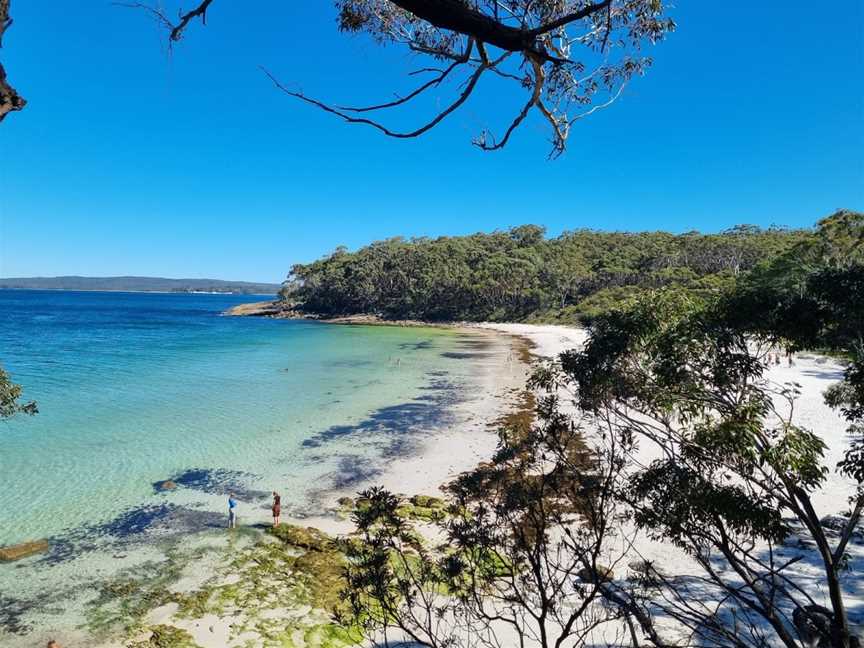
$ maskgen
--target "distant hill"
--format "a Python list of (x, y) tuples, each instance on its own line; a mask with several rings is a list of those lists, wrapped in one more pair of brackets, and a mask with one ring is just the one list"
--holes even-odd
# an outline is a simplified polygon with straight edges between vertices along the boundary
[(211, 292), (231, 294), (270, 294), (275, 295), (280, 288), (280, 284), (206, 279), (176, 279), (130, 276), (104, 277), (61, 276), (52, 277), (0, 278), (0, 289), (65, 290), (92, 291), (178, 292)]

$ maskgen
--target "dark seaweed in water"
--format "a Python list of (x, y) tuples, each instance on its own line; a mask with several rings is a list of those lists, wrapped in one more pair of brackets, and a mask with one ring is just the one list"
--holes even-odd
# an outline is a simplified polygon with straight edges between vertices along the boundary
[(407, 350), (414, 351), (423, 350), (433, 348), (433, 344), (431, 340), (423, 340), (418, 342), (405, 342), (398, 345), (399, 349), (409, 351)]
[(145, 505), (125, 511), (109, 522), (95, 527), (90, 527), (92, 531), (98, 532), (99, 536), (111, 535), (120, 538), (125, 538), (143, 533), (154, 527), (155, 525), (169, 517), (176, 506), (167, 504), (159, 505)]
[(225, 524), (225, 515), (215, 512), (184, 507), (173, 504), (147, 504), (125, 510), (116, 517), (103, 524), (81, 526), (66, 533), (49, 539), (50, 550), (36, 560), (36, 564), (55, 564), (76, 558), (86, 552), (95, 550), (112, 551), (124, 550), (135, 544), (147, 541), (157, 533), (160, 539), (172, 539), (210, 528), (222, 528)]
[(304, 448), (317, 448), (331, 441), (350, 436), (360, 436), (363, 441), (383, 445), (385, 456), (392, 456), (401, 452), (412, 442), (412, 436), (441, 427), (453, 420), (449, 407), (459, 402), (460, 397), (456, 386), (445, 380), (435, 379), (421, 389), (432, 393), (425, 394), (411, 401), (381, 408), (375, 411), (367, 418), (354, 425), (340, 425), (332, 426), (303, 441)]
[(434, 426), (442, 423), (446, 420), (443, 412), (431, 403), (415, 401), (385, 407), (375, 411), (367, 418), (355, 425), (339, 425), (333, 426), (303, 441), (303, 446), (307, 448), (316, 448), (340, 438), (362, 434), (365, 440), (371, 440), (376, 436), (379, 440), (386, 437), (406, 434), (410, 432), (410, 428), (420, 426)]
[(33, 628), (22, 620), (28, 611), (33, 608), (33, 602), (28, 600), (11, 598), (0, 593), (0, 627), (11, 634), (25, 635)]
[[(269, 493), (259, 490), (252, 489), (245, 485), (247, 481), (256, 476), (249, 473), (225, 469), (213, 469), (191, 468), (168, 479), (180, 486), (210, 494), (225, 495), (232, 493), (240, 499), (249, 501), (268, 497)], [(153, 484), (154, 490), (162, 492), (159, 486), (164, 482), (160, 481)]]
[(493, 345), (486, 339), (460, 339), (457, 343), (457, 345), (463, 348), (478, 349), (488, 349)]
[(443, 357), (454, 359), (462, 359), (483, 358), (488, 357), (492, 354), (481, 352), (444, 352), (440, 354)]
[(358, 455), (348, 455), (340, 459), (336, 477), (333, 482), (333, 488), (341, 490), (346, 490), (382, 474), (383, 470), (379, 467), (375, 467), (369, 459)]
[[(157, 535), (161, 539), (169, 539), (211, 528), (222, 528), (226, 522), (225, 514), (181, 506), (171, 503), (162, 502), (155, 504), (146, 504), (128, 509), (107, 522), (100, 524), (85, 525), (49, 539), (50, 550), (36, 560), (37, 564), (54, 564), (70, 560), (88, 551), (97, 550), (121, 550), (133, 544), (147, 541), (151, 535)], [(224, 469), (189, 469), (170, 478), (179, 487), (188, 488), (210, 494), (225, 495), (232, 493), (240, 500), (249, 503), (267, 499), (270, 493), (250, 488), (244, 484), (255, 475)], [(153, 484), (154, 490), (158, 490), (159, 481)]]

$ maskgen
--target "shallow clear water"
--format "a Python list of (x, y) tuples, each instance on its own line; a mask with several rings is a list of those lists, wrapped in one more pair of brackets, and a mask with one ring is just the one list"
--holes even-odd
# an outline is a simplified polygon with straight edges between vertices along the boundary
[[(321, 493), (374, 475), (385, 458), (404, 451), (413, 442), (412, 430), (428, 430), (447, 422), (448, 408), (471, 380), (471, 341), (453, 331), (411, 328), (335, 326), (311, 322), (225, 317), (220, 312), (250, 297), (214, 295), (0, 291), (0, 362), (39, 404), (40, 414), (0, 423), (0, 546), (36, 538), (50, 538), (51, 553), (9, 565), (0, 564), (0, 602), (28, 611), (58, 577), (82, 582), (111, 573), (111, 561), (121, 564), (136, 541), (146, 545), (153, 530), (187, 533), (222, 526), (227, 491), (237, 493), (246, 519), (265, 519), (269, 490), (280, 490), (287, 515), (319, 509)], [(0, 639), (17, 622), (23, 617), (0, 613)], [(174, 479), (180, 487), (169, 493), (157, 492), (155, 481)]]

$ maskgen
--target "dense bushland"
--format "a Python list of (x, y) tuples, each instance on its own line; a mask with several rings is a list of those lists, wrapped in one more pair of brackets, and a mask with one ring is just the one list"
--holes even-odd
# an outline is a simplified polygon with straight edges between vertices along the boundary
[(456, 237), (422, 238), (390, 238), (351, 252), (342, 247), (314, 263), (294, 265), (281, 293), (282, 298), (296, 303), (300, 310), (327, 316), (374, 314), (388, 319), (457, 320), (503, 320), (588, 321), (646, 289), (678, 287), (704, 297), (735, 285), (736, 278), (764, 263), (788, 253), (815, 236), (811, 231), (739, 226), (718, 234), (649, 232), (636, 233), (604, 232), (580, 229), (547, 239), (543, 227), (525, 225), (505, 231)]

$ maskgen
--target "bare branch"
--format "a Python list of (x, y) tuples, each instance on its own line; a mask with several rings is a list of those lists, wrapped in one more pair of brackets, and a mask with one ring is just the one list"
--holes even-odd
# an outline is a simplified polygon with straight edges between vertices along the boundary
[[(435, 77), (407, 95), (391, 102), (372, 106), (357, 108), (358, 107), (334, 106), (337, 110), (360, 113), (381, 110), (402, 105), (408, 102), (421, 94), (431, 87), (440, 85), (455, 68), (469, 61), (473, 45), (473, 40), (470, 40), (463, 56), (460, 60), (455, 61)], [(432, 71), (427, 68), (416, 72)]]
[(490, 145), (485, 142), (485, 132), (483, 137), (475, 141), (476, 145), (483, 150), (488, 151), (498, 150), (504, 147), (512, 134), (524, 120), (532, 107), (536, 105), (540, 99), (543, 87), (544, 77), (543, 69), (540, 63), (532, 59), (535, 73), (535, 79), (533, 91), (528, 101), (510, 125), (501, 140)]
[(143, 10), (151, 15), (160, 25), (169, 30), (169, 43), (177, 42), (182, 38), (183, 32), (190, 22), (197, 17), (201, 18), (202, 24), (206, 25), (206, 13), (213, 0), (203, 0), (196, 8), (185, 13), (181, 13), (177, 23), (172, 22), (165, 14), (164, 12), (150, 5), (139, 2), (115, 2), (114, 5)]
[(262, 71), (267, 75), (277, 88), (283, 92), (337, 116), (349, 123), (366, 124), (375, 128), (388, 136), (401, 139), (414, 138), (430, 130), (465, 102), (473, 91), (480, 77), (488, 68), (481, 64), (469, 78), (466, 87), (456, 100), (433, 118), (430, 122), (412, 131), (404, 132), (394, 131), (373, 120), (365, 118), (352, 117), (345, 112), (309, 97), (300, 92), (291, 91), (283, 85), (268, 71), (262, 67)]
[(189, 23), (195, 18), (200, 16), (203, 25), (206, 25), (206, 12), (213, 0), (203, 0), (196, 8), (180, 16), (179, 22), (172, 29), (169, 37), (171, 41), (177, 42), (181, 39), (183, 31)]
[[(365, 34), (381, 44), (391, 43), (435, 60), (408, 75), (431, 74), (429, 79), (403, 96), (396, 92), (394, 100), (368, 106), (327, 104), (276, 84), (283, 91), (352, 123), (365, 123), (391, 137), (412, 138), (428, 131), (466, 101), (479, 77), (486, 71), (516, 85), (529, 96), (519, 101), (521, 108), (499, 142), (485, 132), (474, 144), (485, 150), (502, 149), (536, 106), (553, 129), (551, 158), (562, 155), (573, 121), (594, 113), (602, 92), (613, 99), (599, 107), (610, 105), (630, 78), (645, 71), (651, 59), (625, 55), (628, 47), (637, 52), (645, 41), (654, 44), (675, 28), (673, 21), (663, 18), (663, 0), (582, 0), (571, 2), (541, 3), (531, 0), (465, 2), (461, 0), (334, 0), (339, 16), (339, 27), (342, 31)], [(474, 70), (464, 81), (467, 90), (427, 124), (410, 132), (396, 132), (372, 118), (356, 117), (406, 105), (452, 78), (456, 69), (464, 65)], [(168, 48), (181, 39), (187, 27), (199, 17), (203, 24), (213, 0), (192, 0), (194, 8), (170, 19), (152, 0), (122, 2), (123, 6), (145, 9), (168, 33)], [(606, 47), (612, 42), (620, 44), (621, 56), (611, 61)], [(571, 119), (567, 113), (573, 104), (582, 106), (583, 114)], [(580, 60), (574, 48), (581, 45), (588, 60)], [(586, 77), (583, 72), (589, 66), (597, 72)], [(499, 64), (515, 53), (505, 66)]]
[(603, 0), (602, 2), (589, 5), (575, 12), (568, 14), (528, 32), (531, 36), (535, 38), (540, 35), (554, 30), (576, 21), (590, 16), (600, 11), (605, 8), (610, 7), (612, 0)]

